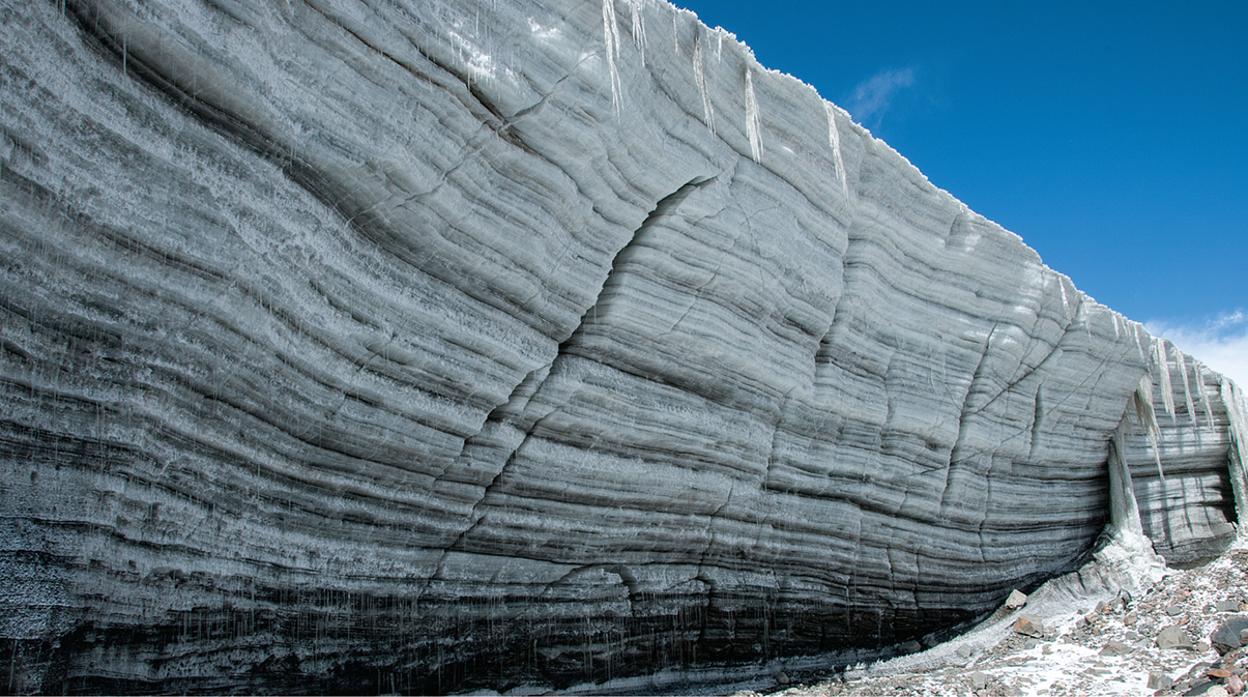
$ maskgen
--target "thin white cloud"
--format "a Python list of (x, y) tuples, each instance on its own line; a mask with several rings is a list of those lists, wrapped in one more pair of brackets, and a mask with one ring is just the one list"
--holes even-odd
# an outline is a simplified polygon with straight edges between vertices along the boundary
[(915, 70), (910, 67), (906, 68), (885, 70), (877, 73), (855, 86), (846, 102), (846, 108), (859, 122), (877, 128), (899, 91), (915, 84)]
[(1248, 316), (1242, 308), (1225, 313), (1211, 320), (1185, 323), (1165, 320), (1148, 321), (1145, 326), (1151, 334), (1169, 339), (1180, 349), (1204, 363), (1211, 368), (1231, 378), (1242, 389), (1248, 389)]

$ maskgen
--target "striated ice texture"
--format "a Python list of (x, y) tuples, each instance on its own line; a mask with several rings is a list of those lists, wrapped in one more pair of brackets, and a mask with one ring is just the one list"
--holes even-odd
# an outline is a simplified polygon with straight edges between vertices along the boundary
[(1011, 592), (1079, 565), (1111, 519), (1176, 565), (1213, 557), (1231, 541), (1244, 490), (1245, 408), (1231, 383), (1087, 297), (1012, 234), (966, 208), (807, 86), (761, 67), (745, 47), (664, 2), (645, 0), (330, 1), (67, 0), (0, 4), (0, 581), (0, 633), (13, 692), (442, 691), (563, 686), (655, 674), (651, 686), (784, 655), (827, 654), (826, 663), (889, 654), (890, 647), (983, 615)]

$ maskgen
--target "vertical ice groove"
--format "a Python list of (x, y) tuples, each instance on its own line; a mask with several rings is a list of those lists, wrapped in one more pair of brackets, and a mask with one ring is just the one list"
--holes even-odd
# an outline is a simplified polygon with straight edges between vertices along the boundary
[(752, 157), (756, 163), (761, 162), (763, 151), (761, 139), (761, 120), (752, 78), (752, 71), (748, 65), (745, 69), (745, 91), (747, 135), (750, 143)]
[(1175, 346), (1176, 363), (1182, 379), (1184, 391), (1185, 404), (1194, 428), (1199, 426), (1197, 419), (1188, 375), (1185, 354)]
[(1166, 346), (1166, 340), (1158, 338), (1154, 341), (1156, 360), (1160, 376), (1159, 381), (1164, 406), (1173, 421), (1177, 421), (1171, 376)]
[(842, 189), (843, 195), (848, 199), (847, 177), (844, 168), (842, 152), (840, 142), (839, 131), (836, 120), (836, 108), (829, 102), (825, 100), (824, 105), (828, 123), (829, 141), (833, 153), (837, 177)]
[(1201, 363), (1195, 361), (1195, 366), (1197, 389), (1200, 395), (1203, 407), (1206, 414), (1209, 428), (1212, 430), (1216, 429), (1211, 403), (1208, 391), (1205, 385), (1203, 367)]
[(693, 52), (693, 66), (695, 83), (700, 94), (702, 102), (704, 117), (704, 122), (711, 133), (715, 134), (714, 111), (705, 75), (701, 36), (699, 32), (695, 37)]
[(716, 48), (716, 59), (717, 63), (722, 61), (723, 40), (726, 32), (720, 27), (716, 32), (717, 39)]
[(1116, 313), (1111, 315), (1115, 337), (1116, 340), (1121, 339), (1121, 335), (1120, 318)]
[(618, 63), (620, 55), (620, 39), (614, 4), (614, 0), (602, 0), (602, 8), (604, 31), (604, 46), (610, 78), (612, 97), (612, 106), (618, 117), (621, 108), (622, 94), (622, 87), (618, 69)]

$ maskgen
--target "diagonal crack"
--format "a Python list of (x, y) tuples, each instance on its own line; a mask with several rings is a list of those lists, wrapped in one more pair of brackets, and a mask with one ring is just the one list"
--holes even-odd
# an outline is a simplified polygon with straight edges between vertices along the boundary
[(963, 398), (957, 419), (957, 433), (954, 444), (950, 452), (949, 461), (945, 469), (945, 474), (940, 497), (940, 508), (942, 512), (945, 508), (951, 474), (955, 465), (961, 461), (961, 454), (964, 447), (967, 434), (967, 425), (969, 417), (968, 409), (971, 399), (975, 392), (976, 385), (980, 382), (987, 356), (991, 348), (992, 339), (1001, 323), (994, 323), (981, 348), (980, 355), (973, 372), (965, 394)]
[[(435, 483), (443, 479), (451, 466), (464, 460), (469, 450), (493, 423), (509, 422), (522, 426), (529, 418), (530, 408), (572, 346), (583, 332), (587, 321), (592, 316), (597, 316), (597, 309), (615, 280), (618, 284), (618, 272), (632, 250), (652, 234), (659, 220), (674, 213), (683, 201), (696, 190), (714, 181), (715, 176), (694, 178), (656, 202), (654, 207), (612, 258), (608, 272), (593, 302), (586, 308), (575, 327), (564, 340), (559, 343), (554, 356), (548, 364), (529, 372), (513, 390), (507, 401), (492, 410), (476, 433), (465, 439), (459, 456), (447, 464), (435, 479)], [(434, 572), (421, 591), (421, 596), (432, 582), (441, 577), (446, 558), (451, 551), (462, 548), (468, 537), (483, 524), (485, 515), (480, 509), (540, 425), (561, 408), (557, 406), (524, 428), (525, 435), (484, 489), (469, 513), (469, 523), (443, 550)], [(521, 388), (535, 376), (544, 372), (545, 376), (530, 392)]]

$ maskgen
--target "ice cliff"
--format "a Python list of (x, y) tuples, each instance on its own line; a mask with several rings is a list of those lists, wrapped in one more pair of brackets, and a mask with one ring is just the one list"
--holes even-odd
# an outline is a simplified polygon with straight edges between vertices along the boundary
[(887, 654), (896, 646), (983, 615), (1009, 594), (1079, 565), (1116, 512), (1173, 564), (1197, 563), (1227, 546), (1244, 505), (1245, 409), (1230, 381), (1082, 293), (1015, 236), (966, 208), (804, 83), (765, 69), (736, 39), (659, 0), (290, 0), (61, 0), (0, 3), (0, 631), (11, 691), (445, 691), (582, 684), (644, 675), (694, 679), (780, 656), (823, 655), (825, 664)]

